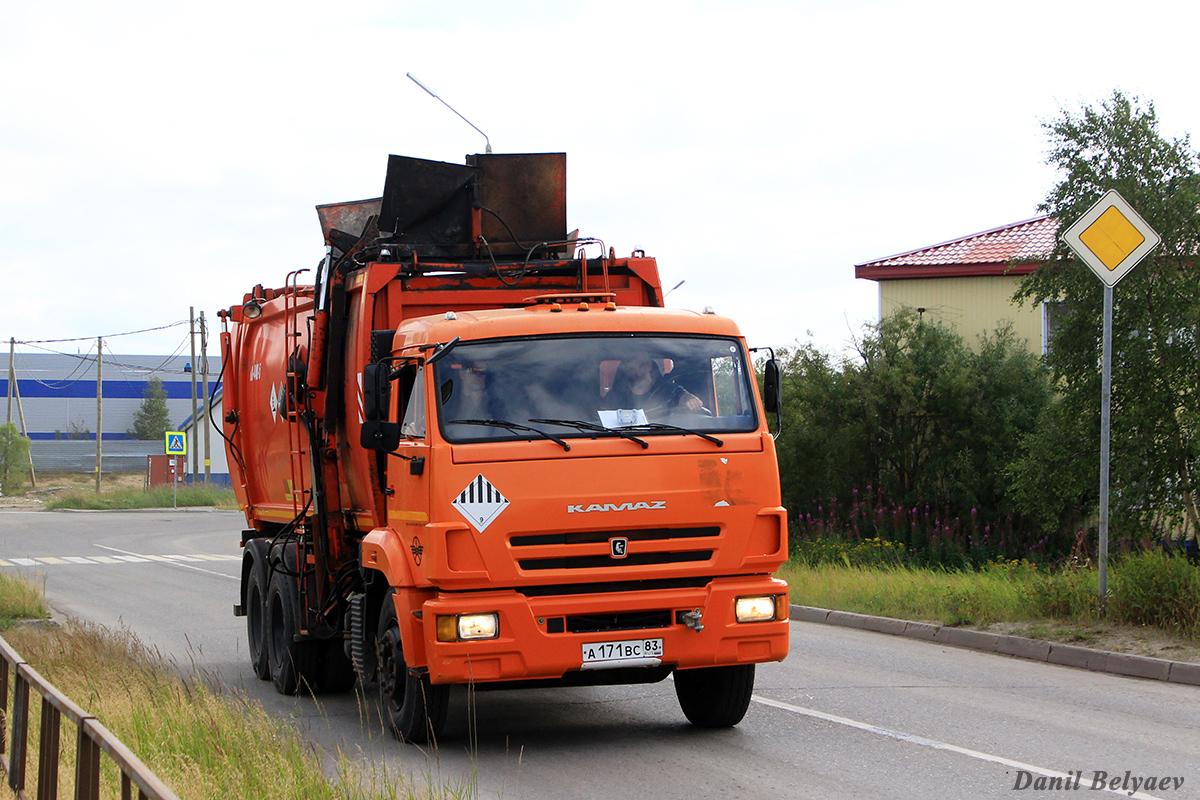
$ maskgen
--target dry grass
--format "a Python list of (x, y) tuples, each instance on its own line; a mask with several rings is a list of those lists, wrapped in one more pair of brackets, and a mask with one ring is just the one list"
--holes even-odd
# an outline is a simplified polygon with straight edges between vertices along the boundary
[[(453, 798), (477, 796), (472, 782), (453, 785), (391, 772), (377, 764), (356, 762), (340, 753), (323, 753), (302, 739), (288, 721), (270, 717), (260, 705), (236, 693), (211, 687), (203, 677), (182, 678), (129, 631), (111, 631), (94, 625), (70, 623), (60, 628), (52, 625), (19, 625), (4, 631), (5, 639), (33, 668), (70, 699), (102, 722), (169, 787), (182, 797), (217, 800), (239, 797), (271, 799), (296, 798)], [(36, 796), (38, 742), (41, 705), (34, 696), (30, 705), (27, 796)], [(59, 794), (68, 796), (75, 759), (72, 726), (64, 719), (59, 762)], [(16, 608), (33, 594), (41, 599), (36, 587), (0, 585), (0, 614), (19, 616)], [(119, 796), (118, 772), (106, 756), (102, 759), (105, 796)]]

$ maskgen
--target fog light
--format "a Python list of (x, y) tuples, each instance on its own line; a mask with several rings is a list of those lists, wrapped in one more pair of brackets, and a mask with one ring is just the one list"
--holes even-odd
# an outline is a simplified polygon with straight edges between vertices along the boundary
[(488, 613), (460, 615), (456, 626), (459, 640), (469, 640), (490, 639), (498, 637), (498, 614), (492, 612)]
[(771, 596), (737, 598), (735, 608), (736, 618), (739, 623), (769, 621), (775, 620), (775, 598)]
[(436, 621), (436, 633), (438, 642), (453, 642), (457, 641), (491, 639), (498, 637), (498, 614), (494, 612), (452, 616), (437, 616)]

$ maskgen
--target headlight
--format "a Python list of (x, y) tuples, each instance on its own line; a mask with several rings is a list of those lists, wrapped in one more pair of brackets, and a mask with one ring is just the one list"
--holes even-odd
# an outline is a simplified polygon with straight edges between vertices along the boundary
[(737, 598), (735, 608), (736, 618), (739, 623), (769, 621), (774, 620), (776, 615), (775, 597), (771, 596)]
[(436, 621), (437, 639), (441, 642), (451, 642), (455, 641), (493, 639), (498, 637), (498, 614), (493, 612), (451, 616), (439, 616)]

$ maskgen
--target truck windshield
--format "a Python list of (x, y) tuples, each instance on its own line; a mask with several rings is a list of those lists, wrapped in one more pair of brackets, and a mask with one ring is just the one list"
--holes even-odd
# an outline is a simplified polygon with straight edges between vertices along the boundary
[(540, 438), (542, 433), (563, 439), (619, 436), (644, 446), (647, 437), (694, 434), (719, 444), (718, 434), (757, 430), (758, 422), (751, 386), (752, 376), (740, 341), (726, 337), (598, 335), (572, 337), (511, 339), (461, 343), (433, 366), (440, 430), (449, 442), (468, 442)]

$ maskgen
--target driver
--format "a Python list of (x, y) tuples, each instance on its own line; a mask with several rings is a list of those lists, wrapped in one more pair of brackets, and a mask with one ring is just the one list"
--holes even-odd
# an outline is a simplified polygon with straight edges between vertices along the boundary
[(662, 362), (643, 353), (639, 353), (621, 362), (611, 389), (602, 399), (602, 407), (610, 409), (625, 408), (679, 408), (694, 411), (700, 411), (703, 405), (700, 398), (678, 385), (662, 374)]

